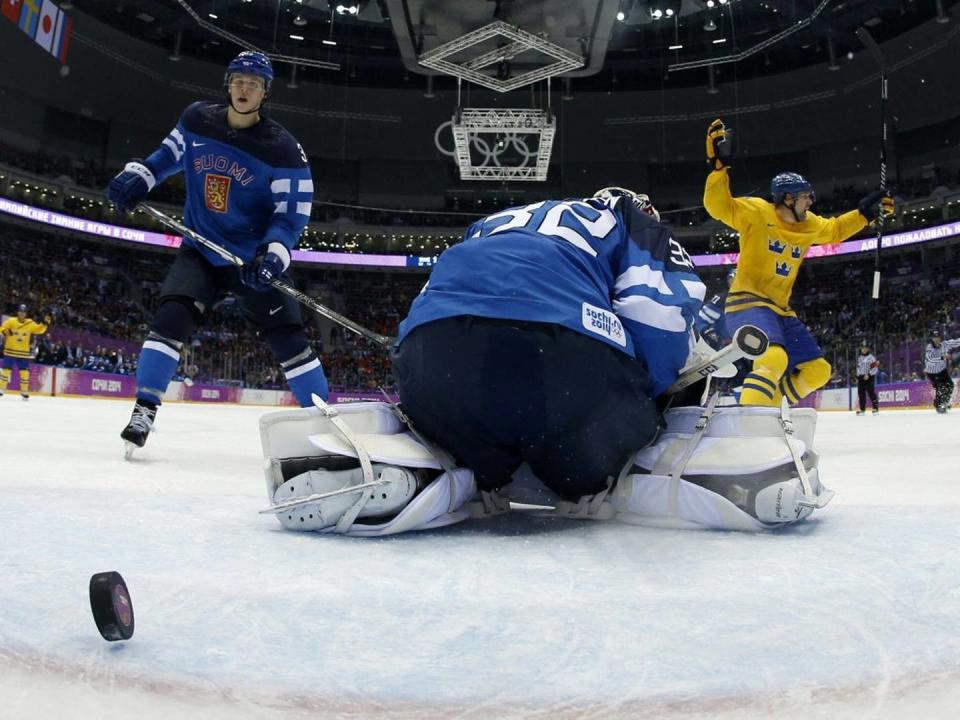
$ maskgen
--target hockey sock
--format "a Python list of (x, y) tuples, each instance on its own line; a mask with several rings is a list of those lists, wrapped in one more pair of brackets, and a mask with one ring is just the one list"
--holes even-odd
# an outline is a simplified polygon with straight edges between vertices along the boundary
[(783, 377), (780, 383), (780, 388), (783, 394), (791, 404), (795, 404), (802, 398), (827, 384), (833, 371), (830, 365), (824, 358), (818, 358), (798, 365), (796, 371), (790, 375)]
[(20, 393), (25, 394), (29, 392), (29, 385), (30, 371), (22, 368), (19, 372), (20, 382)]
[(778, 406), (781, 398), (781, 392), (778, 386), (778, 382), (786, 369), (788, 361), (787, 355), (783, 347), (778, 345), (771, 345), (768, 350), (755, 360), (751, 371), (744, 379), (741, 392), (740, 401), (741, 405)]
[(329, 387), (319, 359), (313, 350), (308, 348), (289, 360), (280, 363), (288, 384), (301, 407), (313, 407), (311, 395), (315, 394), (327, 401), (329, 393)]
[(316, 394), (324, 400), (328, 399), (329, 391), (328, 383), (317, 355), (310, 347), (301, 328), (291, 326), (284, 329), (278, 329), (267, 335), (265, 339), (279, 363), (290, 388), (301, 407), (313, 407), (311, 395)]
[(179, 362), (182, 343), (151, 332), (144, 343), (137, 368), (137, 399), (160, 404), (168, 386), (175, 372)]
[(7, 368), (2, 368), (4, 369), (0, 369), (0, 391), (6, 390), (9, 382), (11, 378), (11, 370)]

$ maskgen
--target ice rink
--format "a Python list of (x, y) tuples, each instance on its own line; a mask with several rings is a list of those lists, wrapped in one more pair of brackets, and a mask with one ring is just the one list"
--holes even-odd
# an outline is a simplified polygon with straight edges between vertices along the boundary
[[(578, 523), (518, 513), (432, 532), (372, 540), (284, 532), (273, 518), (256, 514), (266, 505), (257, 422), (266, 408), (168, 403), (158, 415), (158, 431), (132, 462), (124, 462), (119, 432), (129, 418), (130, 402), (37, 397), (23, 403), (15, 394), (0, 398), (0, 718), (214, 718), (716, 718), (954, 718), (960, 699), (960, 410), (940, 417), (931, 410), (889, 411), (873, 416), (821, 412), (816, 447), (822, 455), (821, 479), (838, 494), (831, 505), (797, 528), (766, 535), (650, 529), (612, 523)], [(92, 573), (117, 569), (127, 580), (135, 610), (137, 631), (130, 642), (109, 643), (99, 638), (86, 595)]]

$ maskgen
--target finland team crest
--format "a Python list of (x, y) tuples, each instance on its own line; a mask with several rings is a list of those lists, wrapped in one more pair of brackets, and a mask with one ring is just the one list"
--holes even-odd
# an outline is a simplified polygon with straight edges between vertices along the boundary
[(623, 327), (618, 317), (610, 311), (584, 302), (582, 306), (582, 323), (584, 328), (590, 332), (600, 335), (614, 342), (622, 347), (626, 347), (626, 338)]

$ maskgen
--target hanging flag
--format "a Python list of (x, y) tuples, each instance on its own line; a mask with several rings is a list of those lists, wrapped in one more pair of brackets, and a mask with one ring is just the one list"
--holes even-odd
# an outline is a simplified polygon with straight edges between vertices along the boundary
[(32, 38), (35, 36), (39, 11), (39, 4), (38, 0), (22, 0), (21, 11), (18, 24), (21, 30)]
[(61, 64), (66, 64), (72, 31), (72, 19), (65, 13), (61, 11), (60, 19), (55, 36), (51, 53), (58, 58)]
[(22, 0), (2, 0), (2, 13), (11, 23), (18, 24), (21, 11), (21, 6)]
[(52, 0), (43, 0), (40, 12), (34, 39), (46, 52), (50, 53), (58, 26), (62, 21), (62, 13), (58, 7)]

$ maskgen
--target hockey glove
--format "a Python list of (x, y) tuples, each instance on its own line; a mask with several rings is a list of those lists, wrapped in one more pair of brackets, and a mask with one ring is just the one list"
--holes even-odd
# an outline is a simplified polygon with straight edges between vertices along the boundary
[(885, 217), (895, 214), (895, 206), (894, 199), (891, 197), (886, 189), (882, 188), (871, 193), (862, 199), (858, 204), (858, 210), (868, 222), (873, 222), (881, 214)]
[(52, 319), (50, 315), (44, 315), (43, 320), (43, 324), (48, 326), (52, 324)]
[(706, 152), (707, 162), (713, 171), (731, 166), (733, 157), (732, 146), (732, 131), (727, 130), (722, 120), (716, 119), (708, 127), (706, 138)]
[(107, 190), (108, 199), (114, 203), (120, 211), (132, 212), (136, 207), (147, 195), (156, 183), (153, 173), (149, 167), (136, 158), (125, 166), (124, 170), (112, 179)]
[(249, 287), (259, 292), (263, 292), (269, 290), (275, 280), (279, 279), (290, 263), (290, 252), (281, 242), (271, 242), (259, 246), (255, 257), (252, 261), (244, 265), (241, 271), (242, 282)]

